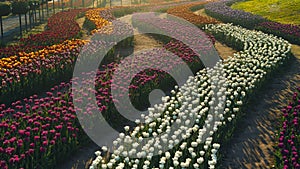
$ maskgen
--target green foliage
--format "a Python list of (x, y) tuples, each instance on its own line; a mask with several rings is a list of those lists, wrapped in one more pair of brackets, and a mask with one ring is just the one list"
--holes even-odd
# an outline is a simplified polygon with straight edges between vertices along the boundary
[(0, 2), (0, 16), (6, 16), (10, 14), (11, 13), (11, 9), (10, 4), (6, 3)]
[(90, 32), (95, 29), (96, 29), (96, 27), (95, 23), (89, 20), (90, 19), (85, 19), (84, 23), (83, 24), (83, 28), (85, 28), (85, 29), (89, 31), (87, 32)]
[(121, 8), (113, 10), (113, 15), (117, 18), (122, 17), (126, 15), (133, 14), (131, 13), (137, 12), (143, 10), (139, 7), (131, 7), (127, 8)]
[(107, 2), (105, 1), (107, 0), (102, 0), (100, 6), (101, 7), (105, 7)]
[(23, 14), (27, 13), (29, 9), (29, 5), (27, 1), (13, 1), (12, 4), (12, 13), (15, 14)]
[(281, 23), (288, 24), (293, 24), (300, 25), (300, 0), (251, 0), (247, 0), (249, 1), (238, 2), (233, 4), (231, 8), (242, 10), (256, 14), (261, 15), (267, 19)]
[(194, 12), (204, 8), (204, 5), (195, 5), (197, 6), (193, 6), (189, 9), (193, 12)]
[(30, 7), (31, 10), (38, 9), (39, 7), (40, 2), (38, 1), (29, 1), (28, 3)]
[(6, 47), (6, 45), (1, 39), (0, 42), (0, 47)]
[(164, 8), (161, 8), (155, 11), (155, 12), (166, 13), (168, 12), (166, 11), (170, 8), (168, 7)]
[(40, 0), (39, 2), (40, 4), (44, 4), (48, 3), (48, 0)]

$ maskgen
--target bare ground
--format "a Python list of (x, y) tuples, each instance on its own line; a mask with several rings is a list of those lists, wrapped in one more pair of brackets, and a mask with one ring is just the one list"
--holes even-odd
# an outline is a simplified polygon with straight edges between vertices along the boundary
[(295, 56), (291, 60), (290, 62), (274, 75), (263, 88), (262, 90), (255, 95), (256, 97), (250, 99), (248, 106), (244, 113), (246, 114), (240, 121), (237, 126), (237, 130), (233, 134), (232, 138), (227, 145), (222, 148), (221, 152), (224, 156), (221, 162), (221, 168), (239, 169), (244, 168), (252, 169), (253, 168), (259, 168), (263, 169), (272, 168), (275, 163), (274, 148), (276, 145), (276, 134), (281, 124), (279, 119), (282, 115), (280, 109), (286, 106), (294, 91), (296, 91), (296, 86), (300, 84), (300, 47), (293, 45), (292, 50)]
[(229, 47), (228, 46), (217, 41), (216, 40), (215, 47), (218, 53), (222, 59), (227, 59), (228, 57), (232, 57), (234, 53), (237, 53), (237, 51)]
[(201, 9), (200, 10), (193, 12), (197, 15), (206, 16), (209, 16), (205, 13), (205, 9)]

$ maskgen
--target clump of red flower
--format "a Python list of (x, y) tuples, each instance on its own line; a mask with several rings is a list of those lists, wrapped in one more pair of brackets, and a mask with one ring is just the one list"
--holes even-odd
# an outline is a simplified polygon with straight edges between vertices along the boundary
[(38, 34), (30, 35), (26, 38), (20, 39), (19, 44), (15, 45), (11, 45), (7, 47), (0, 48), (0, 58), (12, 56), (17, 54), (20, 52), (30, 52), (40, 50), (50, 45), (61, 43), (68, 39), (77, 38), (80, 36), (80, 32), (81, 28), (76, 21), (76, 16), (80, 13), (86, 11), (88, 9), (74, 9), (65, 11), (55, 14), (49, 18), (46, 30)]

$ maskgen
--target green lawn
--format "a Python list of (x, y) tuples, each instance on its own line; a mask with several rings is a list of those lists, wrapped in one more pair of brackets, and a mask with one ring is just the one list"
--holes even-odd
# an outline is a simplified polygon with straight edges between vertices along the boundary
[(250, 0), (242, 2), (238, 2), (232, 5), (232, 8), (236, 9), (240, 9), (245, 11), (264, 16), (265, 18), (282, 23), (289, 24), (295, 24), (300, 25), (300, 0)]

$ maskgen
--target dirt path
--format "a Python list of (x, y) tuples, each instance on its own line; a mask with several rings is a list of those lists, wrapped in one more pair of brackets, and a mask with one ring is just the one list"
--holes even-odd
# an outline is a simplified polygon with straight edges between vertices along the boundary
[(228, 57), (232, 57), (234, 53), (237, 53), (237, 51), (217, 41), (216, 40), (215, 47), (218, 53), (222, 59), (227, 59)]
[(82, 34), (82, 38), (80, 39), (86, 40), (90, 40), (91, 37), (89, 35), (88, 29), (87, 31), (84, 27), (83, 29), (83, 25), (84, 23), (86, 18), (85, 17), (84, 15), (83, 17), (76, 19), (76, 21), (79, 25), (80, 29), (81, 27)]
[[(216, 40), (215, 47), (221, 58), (226, 59), (230, 56), (233, 56), (234, 53), (236, 53), (238, 52), (234, 50), (226, 45), (221, 43), (217, 41)], [(202, 9), (195, 11), (194, 14), (203, 16), (207, 16), (210, 17), (205, 13), (205, 9)]]
[(291, 98), (293, 93), (296, 89), (296, 85), (300, 85), (300, 46), (293, 46), (292, 50), (295, 56), (282, 70), (277, 72), (274, 76), (255, 97), (250, 99), (248, 106), (244, 113), (246, 114), (240, 121), (237, 126), (237, 129), (234, 133), (232, 138), (227, 145), (222, 147), (221, 152), (224, 156), (221, 162), (221, 168), (241, 169), (242, 168), (259, 168), (264, 169), (271, 168), (274, 164), (274, 146), (276, 146), (276, 133), (279, 126), (281, 125), (279, 119), (281, 116), (280, 109), (284, 107), (288, 104), (288, 99)]
[(202, 9), (198, 10), (194, 12), (196, 15), (207, 16), (209, 16), (205, 13), (205, 9)]
[(202, 16), (210, 17), (212, 16), (207, 15), (204, 8), (202, 9), (200, 9), (194, 12), (194, 14)]

